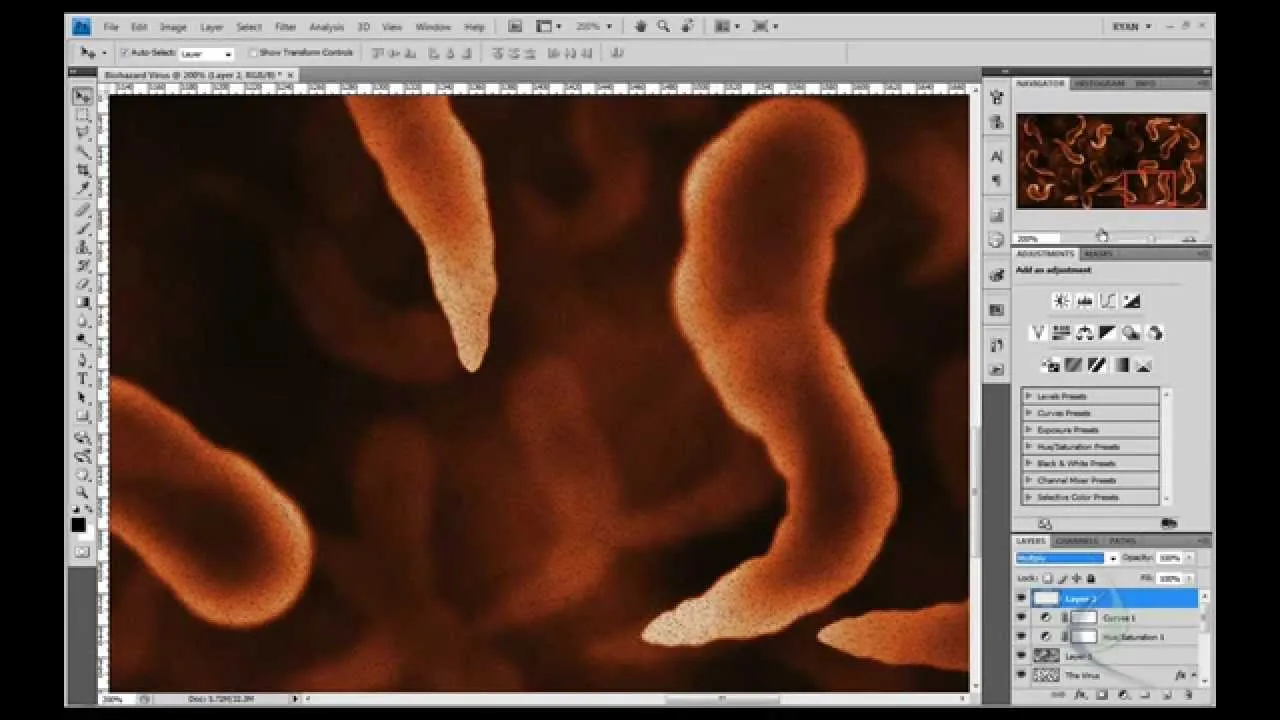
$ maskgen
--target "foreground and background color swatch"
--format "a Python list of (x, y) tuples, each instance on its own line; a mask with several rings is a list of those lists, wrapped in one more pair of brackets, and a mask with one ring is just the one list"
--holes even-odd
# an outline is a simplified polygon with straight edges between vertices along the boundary
[(967, 688), (966, 417), (967, 291), (966, 220), (967, 97), (737, 100), (701, 98), (537, 99), (495, 98), (116, 99), (113, 103), (113, 409), (112, 684), (116, 691), (963, 691)]

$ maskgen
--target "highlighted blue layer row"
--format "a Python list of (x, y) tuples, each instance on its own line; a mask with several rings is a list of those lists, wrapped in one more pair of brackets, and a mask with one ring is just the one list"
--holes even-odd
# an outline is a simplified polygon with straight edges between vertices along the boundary
[(1199, 591), (1195, 588), (1108, 588), (1096, 589), (1037, 588), (1032, 591), (1031, 604), (1036, 607), (1075, 609), (1133, 610), (1146, 609), (1197, 609), (1199, 605)]
[(1073, 553), (1069, 552), (1055, 553), (1029, 552), (1017, 552), (1015, 558), (1015, 564), (1020, 565), (1103, 565), (1105, 560), (1103, 553)]

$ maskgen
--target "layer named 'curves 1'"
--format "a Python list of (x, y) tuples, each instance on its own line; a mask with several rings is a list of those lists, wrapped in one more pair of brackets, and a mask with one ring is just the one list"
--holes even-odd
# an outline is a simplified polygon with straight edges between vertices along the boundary
[(720, 578), (704, 595), (686, 601), (654, 620), (643, 632), (644, 641), (659, 645), (700, 645), (721, 639), (753, 637), (777, 632), (807, 614), (821, 609), (862, 579), (879, 552), (898, 509), (898, 491), (890, 450), (876, 417), (855, 376), (839, 338), (825, 320), (827, 289), (835, 252), (834, 234), (851, 216), (862, 197), (866, 174), (864, 149), (857, 133), (841, 113), (819, 100), (764, 101), (749, 108), (700, 154), (689, 171), (684, 190), (685, 246), (674, 277), (673, 298), (677, 323), (729, 416), (743, 429), (762, 440), (773, 464), (787, 484), (788, 509), (766, 554), (750, 559)]
[(416, 98), (351, 96), (345, 100), (367, 150), (381, 169), (391, 196), (424, 246), (434, 291), (452, 331), (460, 362), (470, 372), (477, 371), (489, 344), (490, 318), (497, 292), (494, 244), (480, 154), (451, 108), (447, 97)]
[(269, 623), (292, 608), (309, 582), (314, 556), (313, 536), (303, 512), (248, 459), (210, 443), (186, 419), (141, 388), (120, 378), (111, 380), (112, 419), (111, 532), (132, 549), (192, 614), (219, 627), (250, 628)]

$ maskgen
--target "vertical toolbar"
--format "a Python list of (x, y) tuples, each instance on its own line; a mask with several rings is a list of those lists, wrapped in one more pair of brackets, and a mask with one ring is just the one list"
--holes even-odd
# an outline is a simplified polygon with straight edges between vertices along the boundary
[(1010, 93), (1011, 87), (1009, 78), (986, 78), (983, 85), (982, 140), (982, 268), (983, 363), (985, 383), (1007, 384), (1011, 375), (1010, 288), (1012, 272), (1010, 242), (1012, 167)]
[(96, 563), (96, 535), (100, 513), (98, 485), (101, 452), (100, 423), (105, 421), (100, 412), (103, 387), (100, 376), (106, 331), (100, 271), (103, 258), (100, 249), (101, 236), (100, 137), (97, 91), (94, 78), (72, 78), (67, 83), (66, 161), (68, 165), (66, 195), (66, 234), (69, 283), (68, 328), (69, 447), (66, 519), (70, 540), (67, 545), (71, 565), (92, 566)]
[[(980, 266), (979, 314), (982, 328), (979, 351), (981, 358), (982, 384), (993, 386), (991, 393), (983, 391), (983, 397), (1001, 398), (996, 404), (1007, 402), (1005, 392), (1012, 376), (1011, 295), (1012, 272), (1010, 241), (1012, 217), (1011, 186), (1011, 84), (1008, 78), (984, 78), (979, 109), (972, 126), (981, 129), (980, 155), (977, 161), (978, 181), (981, 197), (977, 262)], [(1001, 470), (986, 468), (1006, 463), (1007, 438), (998, 437), (999, 429), (1007, 420), (1008, 407), (986, 407), (984, 398), (983, 432), (993, 434), (982, 443), (983, 477), (1003, 484), (1008, 476), (1007, 465)], [(990, 684), (984, 691), (1007, 701), (1008, 684)], [(1002, 640), (1016, 639), (1021, 631), (1016, 618), (1008, 634), (998, 630), (993, 636)], [(1007, 487), (984, 487), (982, 492), (994, 496), (1007, 493)], [(983, 613), (984, 623), (999, 622), (999, 613)], [(1002, 584), (983, 590), (993, 593), (1006, 587)], [(981, 637), (986, 630), (979, 626), (974, 634)], [(989, 549), (985, 554), (994, 560), (996, 554)], [(1003, 643), (996, 642), (995, 652)], [(993, 606), (1000, 601), (992, 597)], [(1003, 513), (1003, 502), (997, 505)]]

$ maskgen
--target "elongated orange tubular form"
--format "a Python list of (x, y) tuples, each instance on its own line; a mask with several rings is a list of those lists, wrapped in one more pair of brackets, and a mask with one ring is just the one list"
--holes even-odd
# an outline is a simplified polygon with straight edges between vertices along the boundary
[(619, 479), (606, 441), (592, 417), (586, 391), (575, 367), (566, 359), (548, 356), (521, 370), (512, 384), (507, 409), (508, 420), (523, 452), (530, 482), (541, 488), (551, 504), (555, 538), (546, 556), (523, 582), (486, 614), (479, 626), (491, 631), (536, 622), (585, 600), (603, 582), (615, 556), (611, 525), (619, 513)]
[(433, 288), (451, 328), (459, 359), (467, 370), (474, 373), (481, 364), (489, 343), (490, 319), (497, 292), (495, 249), (480, 154), (444, 97), (385, 97), (353, 96), (345, 100), (368, 152), (380, 167), (390, 195), (424, 246)]
[(743, 430), (763, 440), (774, 467), (787, 483), (788, 509), (766, 554), (746, 561), (716, 582), (704, 595), (686, 601), (653, 621), (642, 634), (647, 642), (662, 645), (699, 645), (721, 639), (753, 637), (773, 633), (826, 605), (861, 580), (877, 556), (898, 509), (898, 491), (890, 450), (876, 417), (855, 376), (838, 337), (825, 321), (827, 290), (834, 254), (834, 234), (850, 217), (862, 197), (866, 174), (864, 151), (858, 134), (840, 113), (820, 100), (768, 100), (750, 107), (698, 156), (689, 172), (684, 189), (685, 246), (674, 277), (673, 298), (677, 323), (728, 414)]
[(412, 384), (437, 382), (449, 379), (457, 374), (458, 364), (449, 353), (451, 338), (447, 319), (433, 309), (417, 308), (399, 310), (387, 306), (360, 286), (333, 243), (320, 239), (303, 250), (273, 246), (279, 271), (295, 308), (319, 347), (330, 356), (357, 370), (371, 374), (389, 382)]
[(913, 611), (874, 611), (858, 617), (841, 620), (823, 629), (818, 636), (819, 641), (833, 648), (854, 656), (893, 665), (925, 666), (950, 671), (967, 671), (970, 665), (969, 631), (970, 625), (970, 603), (965, 601), (961, 603), (944, 603)]
[(141, 388), (123, 379), (112, 379), (110, 530), (129, 546), (192, 614), (212, 624), (233, 628), (250, 628), (266, 624), (290, 610), (309, 581), (314, 555), (312, 535), (302, 511), (246, 458), (211, 444), (188, 421)]

